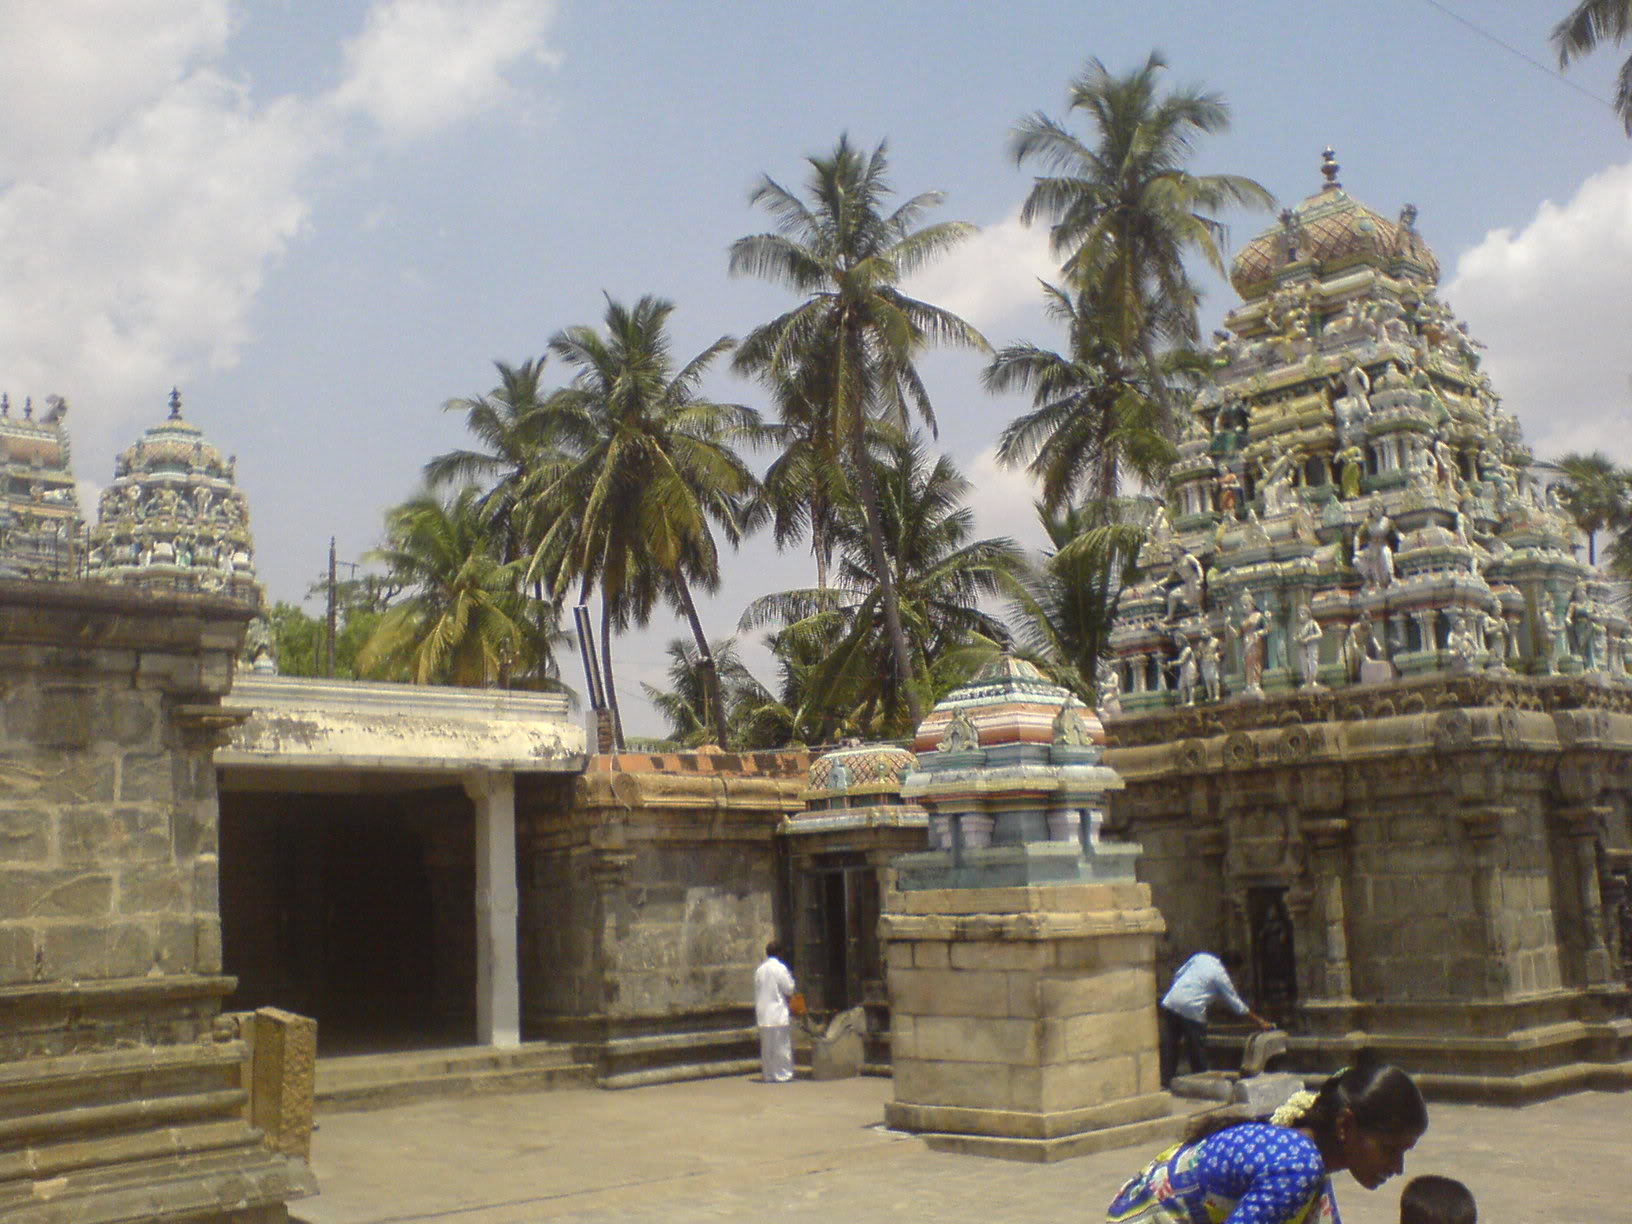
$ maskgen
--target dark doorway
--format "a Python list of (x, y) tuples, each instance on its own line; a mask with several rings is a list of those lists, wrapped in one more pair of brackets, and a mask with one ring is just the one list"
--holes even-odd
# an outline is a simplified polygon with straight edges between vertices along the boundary
[(276, 1005), (319, 1020), (319, 1051), (325, 1055), (473, 1044), (475, 976), (473, 818), (469, 802), (459, 790), (426, 790), (387, 794), (222, 793), (219, 849), (224, 970), (240, 979), (226, 1006), (237, 1011)]
[(883, 976), (877, 929), (880, 912), (880, 887), (877, 869), (868, 865), (861, 854), (822, 855), (801, 865), (797, 878), (796, 959), (804, 978), (802, 984), (812, 1006), (829, 1013), (876, 1000)]
[(1248, 890), (1248, 916), (1250, 927), (1254, 1001), (1259, 1012), (1280, 1027), (1289, 1028), (1294, 1016), (1298, 994), (1293, 927), (1285, 903), (1285, 887), (1253, 887)]

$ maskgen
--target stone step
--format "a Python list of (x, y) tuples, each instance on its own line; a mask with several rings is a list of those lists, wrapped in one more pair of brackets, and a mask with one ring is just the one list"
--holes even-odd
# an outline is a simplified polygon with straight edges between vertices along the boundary
[(757, 1048), (758, 1038), (757, 1028), (749, 1026), (736, 1028), (702, 1030), (620, 1037), (609, 1040), (604, 1048), (611, 1057), (633, 1057), (682, 1050), (701, 1050), (711, 1047), (749, 1045)]
[(477, 1047), (320, 1059), (317, 1067), (315, 1096), (318, 1109), (326, 1110), (377, 1108), (431, 1096), (513, 1091), (533, 1091), (586, 1086), (594, 1082), (593, 1066), (577, 1060), (571, 1045), (539, 1042), (508, 1049)]
[(598, 1082), (600, 1087), (614, 1090), (702, 1079), (753, 1074), (759, 1072), (760, 1064), (758, 1058), (672, 1064), (603, 1076)]

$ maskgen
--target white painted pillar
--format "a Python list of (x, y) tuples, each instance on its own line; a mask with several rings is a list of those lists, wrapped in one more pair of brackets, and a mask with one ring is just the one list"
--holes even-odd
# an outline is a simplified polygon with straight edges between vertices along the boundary
[(464, 775), (464, 785), (475, 809), (475, 878), (477, 957), (476, 1009), (478, 1042), (497, 1047), (514, 1047), (520, 1044), (519, 966), (517, 944), (518, 898), (516, 852), (514, 775), (506, 772), (486, 771)]

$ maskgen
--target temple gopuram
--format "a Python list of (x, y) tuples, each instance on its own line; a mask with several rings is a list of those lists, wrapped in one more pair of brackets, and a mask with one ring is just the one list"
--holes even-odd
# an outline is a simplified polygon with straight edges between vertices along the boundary
[(182, 418), (179, 391), (171, 390), (168, 419), (151, 428), (116, 458), (114, 478), (101, 495), (97, 524), (90, 533), (88, 577), (167, 592), (200, 592), (222, 595), (259, 608), (264, 598), (254, 571), (246, 500), (235, 482), (235, 462), (205, 440), (199, 428)]
[(1106, 829), (1145, 846), (1141, 870), (1172, 930), (1168, 968), (1198, 948), (1239, 951), (1252, 963), (1252, 989), (1292, 1032), (1293, 1061), (1310, 1072), (1342, 1066), (1360, 1045), (1379, 1046), (1443, 1095), (1516, 1100), (1581, 1086), (1632, 1084), (1628, 879), (1632, 855), (1632, 685), (1626, 673), (1631, 628), (1607, 581), (1578, 555), (1578, 531), (1535, 471), (1517, 424), (1481, 367), (1482, 347), (1437, 292), (1439, 268), (1408, 205), (1391, 221), (1347, 194), (1327, 149), (1323, 186), (1237, 253), (1231, 279), (1242, 300), (1216, 335), (1216, 373), (1191, 406), (1168, 490), (1123, 597), (1099, 682), (1113, 765), (1128, 783), (1115, 797)]
[(74, 578), (83, 558), (81, 522), (71, 465), (71, 449), (63, 424), (68, 405), (58, 396), (47, 397), (45, 413), (36, 419), (32, 399), (26, 398), (20, 415), (13, 415), (9, 395), (0, 395), (0, 577), (51, 579)]

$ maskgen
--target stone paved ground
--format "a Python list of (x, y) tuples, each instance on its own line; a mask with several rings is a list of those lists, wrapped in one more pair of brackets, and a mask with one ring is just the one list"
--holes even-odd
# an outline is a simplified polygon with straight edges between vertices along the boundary
[[(742, 1221), (746, 1224), (871, 1224), (875, 1221), (934, 1221), (939, 1224), (1093, 1222), (1121, 1183), (1152, 1153), (1141, 1149), (1104, 1153), (1046, 1167), (930, 1152), (920, 1141), (884, 1132), (878, 1125), (891, 1083), (877, 1079), (768, 1086), (751, 1079), (723, 1079), (616, 1092), (595, 1090), (448, 1099), (371, 1112), (320, 1116), (313, 1163), (325, 1194), (294, 1206), (293, 1214), (314, 1224), (531, 1224), (536, 1221), (659, 1224)], [(1515, 1110), (1472, 1106), (1433, 1106), (1431, 1130), (1409, 1159), (1407, 1173), (1440, 1172), (1466, 1180), (1478, 1197), (1483, 1224), (1632, 1220), (1632, 1095), (1584, 1094)], [(1337, 1188), (1345, 1224), (1396, 1224), (1399, 1180), (1369, 1194), (1342, 1174)]]

